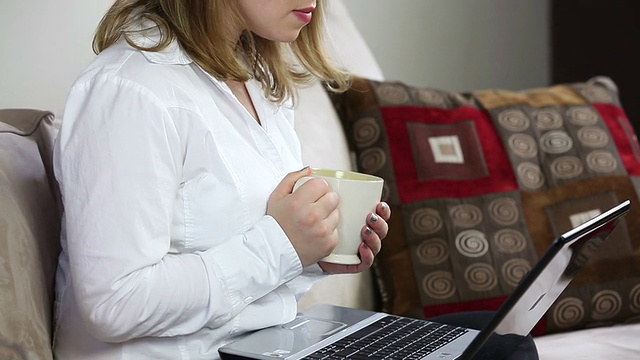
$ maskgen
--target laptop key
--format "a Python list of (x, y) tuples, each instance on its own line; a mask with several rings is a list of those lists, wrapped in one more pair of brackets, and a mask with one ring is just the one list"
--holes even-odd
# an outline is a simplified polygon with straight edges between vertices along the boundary
[(308, 359), (319, 360), (350, 359), (354, 360), (371, 359), (419, 359), (436, 350), (466, 332), (466, 329), (420, 320), (387, 316), (334, 343), (327, 346), (306, 357)]

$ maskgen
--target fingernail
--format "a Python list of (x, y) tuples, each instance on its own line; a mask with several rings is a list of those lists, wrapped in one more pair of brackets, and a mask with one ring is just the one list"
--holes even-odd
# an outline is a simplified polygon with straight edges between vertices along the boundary
[(383, 202), (382, 204), (381, 202), (381, 210), (386, 210), (387, 208), (387, 204)]
[(368, 235), (372, 234), (372, 229), (368, 227), (366, 227), (365, 230), (365, 234)]
[(378, 216), (376, 214), (372, 214), (370, 218), (370, 221), (375, 223), (376, 222), (378, 221)]
[(299, 172), (302, 172), (307, 170), (310, 166), (308, 165), (299, 170)]

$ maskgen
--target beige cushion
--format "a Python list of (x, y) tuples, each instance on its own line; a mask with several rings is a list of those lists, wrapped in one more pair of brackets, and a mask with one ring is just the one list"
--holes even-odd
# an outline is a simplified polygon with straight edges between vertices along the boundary
[(54, 134), (53, 117), (52, 113), (30, 110), (0, 110), (0, 310), (0, 359), (52, 359), (51, 347), (52, 305), (54, 294), (54, 278), (58, 252), (59, 215), (54, 195), (54, 183), (49, 181), (51, 165), (51, 152)]
[[(326, 93), (320, 84), (316, 84), (301, 90), (296, 107), (296, 129), (302, 144), (303, 162), (313, 167), (323, 167), (341, 169), (348, 169), (352, 168), (347, 142), (338, 117)], [(382, 80), (383, 76), (379, 67), (367, 45), (351, 19), (343, 0), (333, 0), (327, 3), (328, 10), (327, 21), (331, 49), (337, 62), (354, 74)], [(334, 275), (316, 283), (308, 294), (299, 301), (299, 310), (304, 310), (317, 303), (325, 303), (360, 308), (373, 309), (375, 299), (370, 272), (361, 274)]]
[[(303, 160), (309, 165), (315, 167), (351, 168), (348, 147), (341, 124), (328, 96), (320, 84), (316, 83), (310, 87), (301, 89), (295, 111), (296, 123), (296, 130), (302, 142)], [(333, 54), (336, 62), (355, 75), (380, 80), (384, 79), (382, 73), (372, 54), (349, 16), (348, 11), (342, 0), (332, 0), (327, 6), (327, 25), (330, 50)]]

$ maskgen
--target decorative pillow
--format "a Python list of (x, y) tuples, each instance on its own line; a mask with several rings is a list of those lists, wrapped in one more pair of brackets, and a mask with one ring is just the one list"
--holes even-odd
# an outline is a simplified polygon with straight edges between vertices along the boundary
[(51, 349), (52, 307), (54, 299), (54, 279), (59, 249), (59, 212), (57, 198), (57, 189), (51, 175), (51, 152), (55, 131), (53, 114), (34, 110), (0, 110), (0, 359), (54, 359)]
[[(557, 235), (626, 199), (637, 203), (640, 183), (640, 149), (632, 127), (620, 105), (615, 84), (609, 78), (599, 77), (584, 83), (568, 84), (522, 91), (485, 90), (460, 93), (411, 86), (397, 82), (381, 82), (355, 77), (351, 91), (332, 96), (360, 170), (386, 178), (384, 197), (394, 210), (388, 236), (374, 266), (384, 312), (420, 317), (471, 310), (496, 310)], [(637, 321), (640, 317), (640, 208), (632, 205), (631, 210), (598, 253), (578, 275), (534, 330), (535, 335), (616, 323)]]

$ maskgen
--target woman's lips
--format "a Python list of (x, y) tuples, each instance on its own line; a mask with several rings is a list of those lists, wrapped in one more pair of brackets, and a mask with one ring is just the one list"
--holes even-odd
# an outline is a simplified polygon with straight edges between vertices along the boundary
[(314, 10), (313, 6), (308, 8), (301, 9), (297, 9), (292, 12), (302, 21), (306, 23), (310, 22), (312, 18), (312, 14)]

